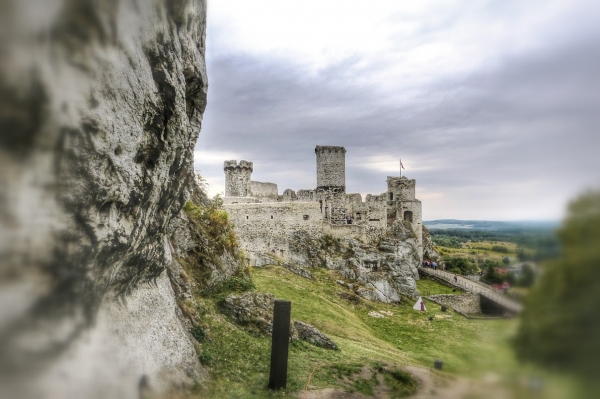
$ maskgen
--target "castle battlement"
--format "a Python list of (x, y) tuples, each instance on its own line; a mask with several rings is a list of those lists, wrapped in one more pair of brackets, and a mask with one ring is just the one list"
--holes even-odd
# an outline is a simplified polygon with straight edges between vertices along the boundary
[(315, 151), (315, 153), (323, 153), (327, 152), (328, 153), (332, 153), (339, 152), (344, 154), (346, 153), (346, 149), (344, 147), (340, 146), (316, 146)]
[(241, 160), (239, 163), (235, 160), (228, 160), (224, 162), (224, 169), (225, 171), (235, 169), (247, 169), (251, 172), (253, 172), (253, 162), (250, 162), (245, 160)]
[(396, 177), (388, 176), (387, 178), (388, 192), (390, 188), (403, 189), (415, 188), (416, 184), (416, 180), (414, 179), (409, 179), (404, 176), (400, 177)]

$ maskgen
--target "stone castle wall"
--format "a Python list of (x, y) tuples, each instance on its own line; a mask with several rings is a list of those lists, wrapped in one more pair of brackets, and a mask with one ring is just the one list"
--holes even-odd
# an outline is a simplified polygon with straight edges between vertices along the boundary
[(422, 232), (422, 211), (421, 202), (417, 200), (411, 201), (404, 201), (397, 203), (397, 219), (410, 220), (407, 212), (412, 212), (412, 216), (411, 225), (417, 237), (418, 244), (421, 249), (420, 253), (422, 254), (423, 239)]
[(278, 188), (276, 184), (267, 182), (250, 181), (248, 189), (248, 196), (256, 198), (266, 202), (272, 202), (278, 200)]
[(426, 297), (426, 299), (429, 299), (439, 304), (444, 305), (451, 308), (463, 313), (470, 314), (477, 313), (481, 313), (481, 300), (479, 294), (464, 294), (460, 295), (444, 294), (434, 295)]
[(316, 195), (315, 190), (300, 189), (297, 193), (296, 193), (298, 202), (299, 201), (309, 201), (311, 202), (316, 201)]
[[(310, 221), (297, 227), (301, 230), (318, 228), (311, 222), (322, 221), (319, 232), (331, 235), (338, 238), (351, 237), (369, 241), (376, 239), (397, 220), (409, 220), (416, 236), (418, 249), (422, 254), (422, 221), (421, 202), (415, 199), (415, 180), (404, 177), (387, 177), (388, 191), (379, 195), (367, 195), (364, 202), (358, 193), (346, 194), (345, 177), (345, 147), (327, 146), (316, 146), (317, 187), (313, 190), (300, 190), (296, 192), (290, 189), (284, 190), (279, 196), (276, 184), (251, 181), (252, 163), (245, 161), (226, 161), (224, 167), (226, 178), (226, 196), (223, 203), (230, 205), (257, 203), (252, 207), (246, 208), (248, 213), (241, 215), (237, 208), (228, 209), (235, 223), (239, 223), (239, 234), (249, 234), (245, 249), (249, 252), (260, 252), (273, 253), (284, 258), (287, 250), (287, 241), (286, 234), (295, 229), (296, 219), (307, 214)], [(306, 213), (301, 213), (301, 208), (293, 208), (292, 203), (308, 204)], [(251, 220), (262, 221), (252, 228)], [(260, 234), (264, 234), (266, 238), (261, 242)], [(275, 202), (284, 205), (273, 207)], [(266, 219), (268, 224), (259, 224)], [(348, 224), (348, 218), (352, 218), (352, 223)], [(312, 212), (320, 213), (317, 218)]]
[(225, 204), (224, 207), (235, 227), (235, 231), (240, 241), (240, 245), (252, 263), (263, 253), (272, 254), (287, 260), (289, 255), (289, 236), (294, 231), (305, 231), (312, 235), (318, 235), (322, 233), (322, 216), (317, 202), (295, 202), (277, 202), (250, 204)]

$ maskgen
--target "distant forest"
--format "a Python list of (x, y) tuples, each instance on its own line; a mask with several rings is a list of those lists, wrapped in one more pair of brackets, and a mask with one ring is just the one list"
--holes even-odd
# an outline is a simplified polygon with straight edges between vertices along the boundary
[(559, 249), (559, 243), (554, 233), (554, 229), (518, 227), (513, 229), (495, 230), (480, 230), (474, 227), (473, 228), (437, 229), (431, 229), (430, 231), (433, 241), (436, 245), (454, 248), (460, 248), (465, 243), (469, 241), (474, 242), (484, 241), (495, 242), (509, 242), (514, 243), (523, 248), (527, 248), (535, 251), (535, 260), (547, 259), (558, 255)]

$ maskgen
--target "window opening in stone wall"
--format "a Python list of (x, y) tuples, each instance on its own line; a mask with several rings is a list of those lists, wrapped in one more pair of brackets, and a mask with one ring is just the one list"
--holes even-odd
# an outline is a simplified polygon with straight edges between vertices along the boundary
[(280, 253), (281, 257), (283, 257), (285, 252), (283, 249), (279, 251), (281, 252)]
[(393, 201), (393, 192), (389, 192), (389, 200), (392, 201)]
[(413, 212), (411, 211), (405, 211), (404, 214), (404, 220), (406, 220), (412, 223), (413, 221)]
[(303, 220), (309, 220), (309, 215), (303, 215)]
[(273, 218), (273, 215), (270, 215), (270, 219), (273, 220), (274, 216)]
[(321, 200), (319, 201), (320, 205), (320, 210), (322, 214), (323, 212), (323, 201)]
[(246, 214), (245, 219), (248, 220), (249, 218), (248, 214), (247, 216)]

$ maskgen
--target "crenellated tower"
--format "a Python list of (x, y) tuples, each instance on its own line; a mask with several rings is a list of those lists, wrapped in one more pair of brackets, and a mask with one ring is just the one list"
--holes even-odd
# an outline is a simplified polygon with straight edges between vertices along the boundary
[(317, 171), (317, 178), (316, 199), (320, 202), (321, 211), (325, 219), (335, 224), (341, 224), (346, 223), (346, 196), (345, 173), (345, 148), (340, 146), (316, 146), (315, 150)]
[(245, 197), (248, 195), (248, 191), (253, 170), (253, 163), (248, 161), (242, 160), (238, 164), (236, 160), (229, 160), (224, 162), (225, 182), (225, 197)]

